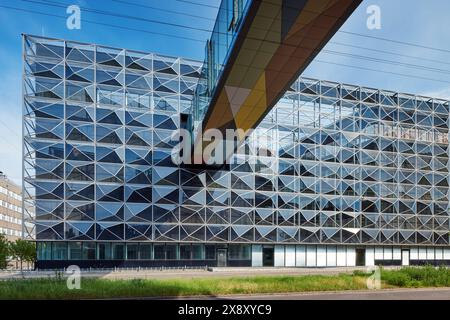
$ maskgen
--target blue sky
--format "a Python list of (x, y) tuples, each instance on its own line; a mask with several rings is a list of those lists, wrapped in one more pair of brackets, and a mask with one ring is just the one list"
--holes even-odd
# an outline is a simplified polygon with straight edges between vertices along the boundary
[[(145, 51), (203, 60), (204, 42), (209, 36), (208, 32), (196, 30), (189, 27), (212, 30), (217, 9), (211, 7), (218, 6), (221, 0), (190, 0), (209, 5), (202, 6), (175, 0), (0, 0), (0, 80), (0, 169), (16, 182), (20, 182), (22, 166), (21, 161), (21, 117), (22, 113), (21, 90), (21, 34), (25, 33)], [(428, 95), (450, 99), (450, 20), (448, 16), (450, 0), (364, 0), (358, 9), (340, 30), (371, 36), (370, 38), (339, 32), (326, 47), (327, 52), (321, 53), (305, 72), (305, 76), (366, 86), (424, 95)], [(82, 21), (81, 30), (67, 30), (66, 25), (66, 6), (78, 4), (82, 9), (82, 20), (94, 21), (105, 24), (111, 24), (147, 31), (143, 32), (126, 30), (103, 25), (97, 25)], [(378, 5), (381, 10), (381, 30), (369, 30), (366, 26), (368, 15), (365, 10), (371, 5)], [(184, 28), (128, 19), (116, 15), (124, 15), (188, 26)], [(440, 49), (434, 50), (376, 39), (373, 37), (390, 39)], [(101, 15), (87, 12), (82, 8), (95, 9), (111, 12), (116, 16)], [(394, 61), (409, 65), (389, 64), (366, 60), (367, 57)], [(389, 72), (389, 74), (334, 65), (341, 64)], [(154, 34), (153, 32), (200, 40), (195, 41)], [(29, 12), (33, 11), (54, 15), (50, 16)], [(406, 74), (410, 77), (397, 76), (392, 73)], [(424, 66), (435, 70), (424, 70), (418, 66)], [(388, 54), (380, 51), (392, 52), (400, 55)], [(360, 60), (354, 56), (366, 56)], [(434, 79), (439, 81), (426, 80), (422, 78)], [(19, 8), (28, 12), (12, 9)], [(53, 4), (44, 6), (45, 2)], [(180, 12), (185, 14), (176, 14), (172, 12)]]

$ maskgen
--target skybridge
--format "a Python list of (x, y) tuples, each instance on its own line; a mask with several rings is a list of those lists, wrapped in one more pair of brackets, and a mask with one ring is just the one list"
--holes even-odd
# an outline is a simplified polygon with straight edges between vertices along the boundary
[[(199, 153), (199, 146), (205, 147), (209, 142), (204, 140), (202, 133), (210, 129), (219, 129), (224, 137), (227, 130), (241, 129), (237, 145), (246, 138), (248, 130), (255, 128), (276, 104), (290, 86), (302, 73), (363, 0), (222, 0), (211, 39), (206, 44), (204, 65), (201, 79), (197, 88), (193, 105), (191, 126), (194, 133), (194, 149)], [(226, 150), (225, 158), (233, 154), (234, 150)]]

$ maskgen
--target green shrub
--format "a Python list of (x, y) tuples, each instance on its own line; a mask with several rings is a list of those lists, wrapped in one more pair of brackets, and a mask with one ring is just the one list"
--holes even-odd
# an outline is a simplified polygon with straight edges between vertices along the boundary
[(5, 269), (7, 266), (7, 260), (10, 253), (10, 248), (9, 243), (6, 238), (3, 234), (0, 234), (0, 269)]
[(382, 280), (391, 285), (403, 287), (450, 287), (450, 268), (442, 266), (438, 268), (431, 266), (427, 266), (423, 267), (406, 267), (399, 270), (382, 270)]

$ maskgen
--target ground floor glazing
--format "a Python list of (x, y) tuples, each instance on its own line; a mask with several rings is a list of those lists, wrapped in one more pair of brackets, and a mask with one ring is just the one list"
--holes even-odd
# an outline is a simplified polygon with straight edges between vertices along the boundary
[(82, 267), (106, 268), (111, 267), (199, 267), (203, 266), (218, 267), (343, 267), (389, 265), (450, 265), (450, 247), (370, 246), (316, 245), (281, 245), (247, 244), (153, 243), (119, 242), (38, 242), (37, 251), (38, 259), (37, 268), (59, 268), (75, 265)]

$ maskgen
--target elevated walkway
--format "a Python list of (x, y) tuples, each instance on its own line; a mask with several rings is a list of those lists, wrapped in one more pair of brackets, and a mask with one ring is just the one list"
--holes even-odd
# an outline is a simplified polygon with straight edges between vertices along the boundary
[[(243, 13), (237, 26), (231, 20), (229, 29), (231, 40), (222, 44), (224, 33), (216, 29), (207, 46), (207, 57), (203, 74), (206, 79), (197, 92), (194, 104), (194, 122), (196, 138), (195, 143), (197, 147), (199, 143), (205, 145), (201, 133), (211, 129), (219, 129), (224, 137), (228, 129), (234, 130), (241, 129), (243, 133), (238, 136), (239, 142), (243, 141), (247, 135), (248, 130), (256, 128), (265, 116), (276, 104), (286, 91), (301, 74), (363, 0), (254, 0), (246, 2)], [(219, 10), (218, 22), (224, 21)], [(223, 0), (222, 7), (226, 5), (231, 0)], [(221, 59), (221, 50), (228, 52)], [(234, 152), (227, 151), (226, 159)], [(219, 56), (218, 60), (213, 57)]]

